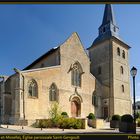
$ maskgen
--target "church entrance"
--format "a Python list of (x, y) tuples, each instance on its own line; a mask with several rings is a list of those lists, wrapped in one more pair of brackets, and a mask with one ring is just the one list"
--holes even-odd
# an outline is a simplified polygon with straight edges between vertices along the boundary
[(81, 114), (81, 103), (78, 97), (74, 97), (71, 102), (71, 116), (74, 117), (79, 117)]

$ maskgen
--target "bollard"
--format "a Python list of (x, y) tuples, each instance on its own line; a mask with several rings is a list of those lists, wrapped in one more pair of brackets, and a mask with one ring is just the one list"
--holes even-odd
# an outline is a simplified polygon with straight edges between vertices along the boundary
[(42, 128), (41, 126), (41, 130), (42, 132)]
[(23, 129), (24, 129), (23, 125), (22, 128)]
[(8, 124), (7, 127), (8, 129)]

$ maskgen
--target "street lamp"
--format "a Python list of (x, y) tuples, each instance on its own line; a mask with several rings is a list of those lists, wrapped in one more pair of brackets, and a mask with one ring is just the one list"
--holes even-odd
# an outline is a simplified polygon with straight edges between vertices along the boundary
[(134, 67), (132, 67), (131, 72), (130, 70), (131, 75), (133, 78), (133, 103), (134, 117), (134, 122), (135, 128), (134, 132), (136, 135), (136, 111), (135, 98), (135, 77), (137, 73), (137, 69)]

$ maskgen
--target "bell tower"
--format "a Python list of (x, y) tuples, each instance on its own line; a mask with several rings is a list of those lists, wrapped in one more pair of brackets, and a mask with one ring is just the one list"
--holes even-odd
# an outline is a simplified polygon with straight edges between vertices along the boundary
[(91, 73), (95, 76), (102, 86), (102, 93), (100, 93), (102, 97), (102, 117), (107, 118), (108, 118), (115, 114), (123, 115), (124, 114), (131, 114), (131, 109), (132, 103), (131, 105), (130, 86), (130, 80), (129, 59), (129, 52), (130, 46), (128, 46), (125, 42), (120, 39), (119, 34), (119, 29), (116, 23), (114, 14), (113, 9), (111, 4), (106, 4), (105, 7), (102, 23), (98, 30), (99, 32), (97, 38), (93, 41), (92, 46), (88, 48), (89, 56), (91, 61), (91, 65), (90, 69)]

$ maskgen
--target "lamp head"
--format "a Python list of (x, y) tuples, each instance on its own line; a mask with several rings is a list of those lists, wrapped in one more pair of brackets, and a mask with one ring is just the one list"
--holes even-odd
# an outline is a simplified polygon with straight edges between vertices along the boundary
[(134, 67), (133, 66), (130, 72), (132, 77), (135, 77), (137, 73), (137, 69)]

